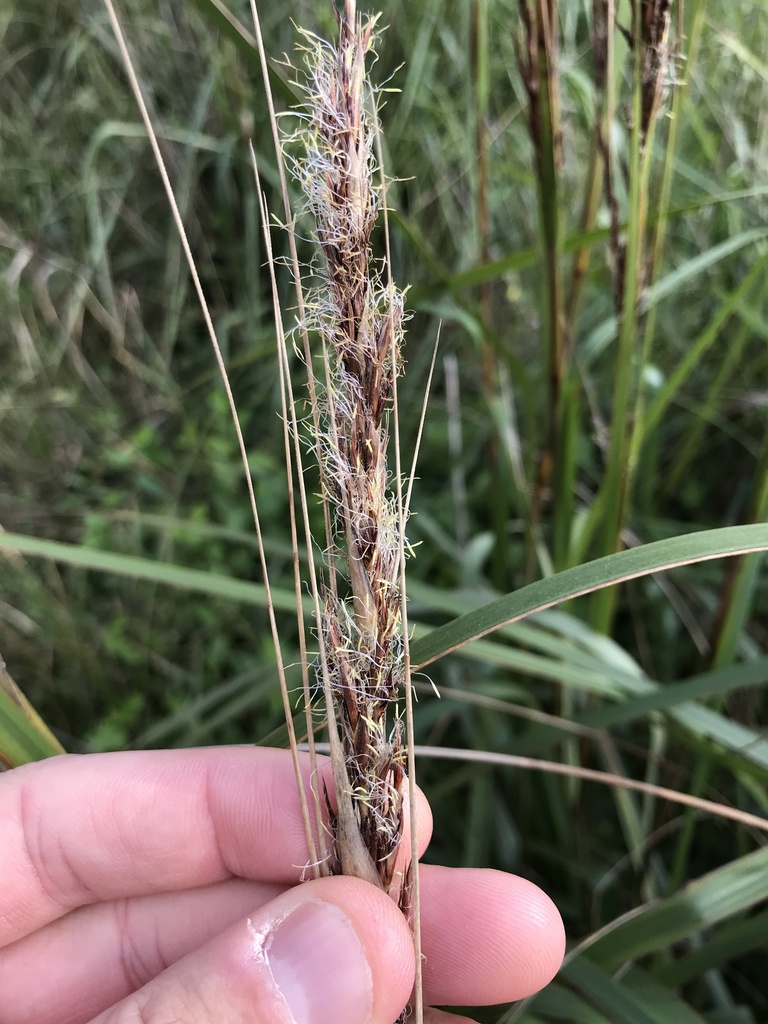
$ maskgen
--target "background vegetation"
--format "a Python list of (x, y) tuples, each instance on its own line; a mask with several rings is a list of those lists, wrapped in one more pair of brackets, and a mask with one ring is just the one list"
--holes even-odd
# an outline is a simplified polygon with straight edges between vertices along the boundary
[[(633, 225), (632, 69), (628, 40), (616, 33), (615, 104), (596, 85), (592, 5), (572, 0), (559, 4), (557, 63), (538, 84), (560, 82), (553, 136), (532, 142), (531, 94), (519, 69), (520, 7), (512, 0), (389, 0), (377, 72), (398, 87), (382, 111), (391, 194), (394, 278), (410, 285), (411, 320), (401, 401), (408, 447), (414, 438), (438, 321), (443, 331), (412, 505), (411, 613), (418, 634), (524, 584), (614, 550), (707, 528), (765, 521), (768, 502), (767, 396), (768, 20), (761, 0), (686, 0), (682, 54), (665, 70), (666, 95), (647, 169), (648, 225)], [(261, 591), (237, 586), (260, 577), (236, 441), (164, 195), (100, 4), (29, 0), (0, 9), (0, 261), (0, 530), (76, 545), (42, 561), (18, 543), (0, 552), (0, 650), (13, 676), (68, 750), (259, 741), (280, 726), (282, 714)], [(530, 875), (557, 900), (576, 953), (547, 992), (503, 1017), (510, 1021), (746, 1024), (766, 1019), (764, 942), (768, 927), (768, 866), (763, 831), (656, 796), (516, 767), (422, 759), (421, 781), (438, 813), (431, 857), (446, 863), (492, 865)], [(544, 758), (658, 784), (760, 817), (768, 814), (766, 716), (768, 588), (758, 555), (637, 578), (612, 598), (582, 599), (511, 626), (428, 667), (441, 700), (422, 677), (416, 729), (421, 743)], [(247, 39), (225, 30), (210, 3), (129, 1), (122, 14), (172, 171), (245, 426), (275, 582), (290, 590), (290, 554), (271, 305), (247, 143), (253, 136), (268, 189), (276, 183), (261, 86)], [(644, 279), (644, 259), (630, 265), (640, 298), (638, 331), (617, 331), (609, 202), (585, 202), (596, 182), (593, 127), (603, 116), (611, 139), (621, 234), (659, 252)], [(293, 50), (296, 22), (328, 35), (334, 29), (331, 5), (294, 1), (263, 10), (270, 54)], [(552, 390), (553, 293), (563, 313), (564, 373)], [(194, 590), (177, 588), (170, 565), (199, 571)], [(297, 630), (286, 611), (282, 631), (288, 651)], [(573, 262), (581, 253), (586, 276), (574, 290)], [(247, 2), (231, 0), (230, 9), (248, 26)], [(619, 5), (619, 23), (632, 35), (629, 5)]]

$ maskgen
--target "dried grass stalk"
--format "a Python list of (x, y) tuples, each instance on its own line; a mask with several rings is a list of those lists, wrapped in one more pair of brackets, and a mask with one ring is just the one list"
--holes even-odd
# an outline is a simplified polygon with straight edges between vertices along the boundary
[(332, 573), (324, 592), (322, 670), (337, 707), (343, 753), (343, 769), (335, 774), (339, 810), (332, 817), (339, 871), (372, 880), (387, 892), (392, 886), (403, 827), (403, 786), (405, 755), (397, 698), (404, 678), (401, 609), (400, 514), (387, 463), (392, 394), (403, 331), (403, 295), (384, 279), (372, 253), (371, 236), (383, 199), (375, 153), (377, 125), (373, 95), (366, 79), (366, 56), (371, 53), (376, 19), (358, 20), (355, 0), (347, 0), (338, 15), (339, 35), (335, 46), (304, 32), (304, 75), (300, 84), (306, 101), (298, 112), (298, 127), (287, 141), (288, 162), (304, 193), (321, 256), (312, 270), (321, 283), (306, 293), (306, 331), (319, 338), (324, 368), (320, 395), (322, 427), (317, 442), (325, 500), (333, 510), (332, 550), (328, 552)]
[(672, 53), (669, 43), (670, 16), (672, 1), (666, 0), (633, 0), (632, 8), (641, 1), (641, 8), (639, 13), (640, 31), (640, 39), (632, 41), (641, 48), (641, 85), (642, 101), (641, 130), (642, 144), (645, 145), (652, 133), (654, 123), (661, 109), (664, 92), (669, 83)]
[[(594, 0), (593, 6), (595, 79), (598, 92), (606, 92), (610, 88), (608, 68), (612, 68), (613, 58), (612, 33), (616, 27), (624, 34), (628, 42), (637, 80), (632, 84), (638, 95), (631, 106), (619, 107), (625, 116), (628, 135), (632, 134), (635, 117), (639, 132), (639, 155), (647, 167), (642, 171), (647, 180), (650, 155), (656, 125), (663, 108), (664, 97), (674, 78), (674, 50), (669, 40), (672, 0), (631, 0), (630, 7), (631, 18), (630, 29), (622, 28), (617, 21), (615, 0)], [(597, 124), (597, 137), (604, 163), (604, 184), (611, 222), (611, 252), (615, 299), (618, 315), (622, 315), (627, 256), (622, 215), (619, 206), (616, 177), (618, 173), (609, 126)], [(650, 278), (650, 266), (642, 266), (639, 279), (638, 302)], [(644, 215), (639, 226), (644, 235), (646, 225)], [(639, 261), (643, 263), (642, 246)], [(623, 187), (629, 188), (628, 180)]]

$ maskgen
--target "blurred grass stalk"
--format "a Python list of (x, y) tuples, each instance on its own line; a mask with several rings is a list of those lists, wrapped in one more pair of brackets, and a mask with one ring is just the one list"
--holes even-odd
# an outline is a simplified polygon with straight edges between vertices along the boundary
[(0, 771), (25, 763), (64, 753), (64, 749), (18, 687), (8, 672), (5, 664), (0, 656)]
[[(559, 182), (563, 159), (558, 77), (559, 25), (558, 0), (519, 0), (523, 40), (515, 39), (518, 67), (528, 98), (528, 125), (534, 153), (542, 262), (542, 379), (547, 381), (545, 401), (548, 412), (548, 424), (539, 458), (531, 505), (529, 537), (533, 540), (540, 535), (540, 523), (546, 494), (554, 487), (552, 499), (553, 515), (552, 559), (555, 570), (566, 567), (572, 504), (572, 488), (575, 477), (573, 450), (567, 441), (570, 435), (572, 392), (563, 388), (569, 369), (570, 355), (566, 348), (566, 328), (564, 307), (562, 205)], [(533, 577), (535, 570), (535, 546), (529, 542), (527, 576)]]
[[(594, 229), (601, 206), (607, 209), (610, 226), (608, 253), (613, 280), (618, 331), (614, 349), (614, 387), (604, 455), (604, 475), (583, 527), (579, 547), (598, 556), (618, 551), (629, 512), (643, 438), (643, 378), (652, 353), (655, 313), (644, 322), (643, 300), (661, 262), (671, 190), (677, 123), (683, 93), (674, 76), (685, 15), (682, 0), (633, 0), (618, 11), (615, 0), (594, 0), (590, 25), (594, 72), (594, 126), (585, 178), (579, 229), (585, 235)], [(584, 386), (575, 346), (582, 293), (590, 258), (590, 246), (579, 247), (570, 260), (568, 289), (565, 282), (564, 225), (569, 217), (569, 199), (562, 183), (564, 163), (559, 93), (559, 36), (562, 22), (557, 0), (519, 0), (521, 38), (516, 39), (517, 63), (528, 101), (528, 127), (534, 155), (542, 274), (541, 347), (549, 421), (532, 488), (532, 537), (540, 536), (544, 519), (549, 520), (551, 563), (556, 572), (576, 562), (573, 495), (577, 479), (577, 441)], [(605, 590), (593, 596), (590, 620), (602, 632), (609, 632), (617, 600), (616, 590)], [(670, 91), (674, 96), (666, 148), (660, 158), (654, 149), (658, 119)], [(628, 152), (617, 152), (617, 117), (625, 116)], [(697, 48), (703, 6), (694, 0), (692, 50)], [(660, 164), (660, 197), (651, 221), (648, 212)], [(616, 53), (616, 39), (626, 41), (627, 74)], [(676, 44), (670, 44), (670, 23), (675, 12)], [(629, 100), (621, 102), (624, 78), (629, 80)], [(534, 548), (530, 546), (527, 572), (534, 572)], [(629, 26), (622, 26), (619, 17), (629, 13)]]
[[(654, 135), (667, 68), (668, 3), (649, 3), (633, 0), (631, 7), (630, 48), (632, 92), (626, 211), (620, 210), (617, 174), (622, 174), (622, 163), (613, 150), (618, 87), (614, 40), (618, 30), (615, 0), (593, 0), (591, 25), (595, 96), (593, 129), (579, 229), (586, 233), (594, 228), (602, 199), (608, 207), (611, 227), (609, 249), (612, 266), (619, 336), (614, 350), (615, 380), (604, 480), (589, 511), (586, 533), (596, 533), (595, 554), (606, 555), (618, 550), (632, 485), (633, 465), (631, 458), (632, 425), (639, 407), (643, 360), (637, 354), (639, 303), (648, 276), (645, 255), (648, 203)], [(536, 540), (542, 536), (542, 517), (550, 506), (550, 561), (555, 573), (572, 565), (580, 408), (583, 403), (575, 346), (581, 292), (589, 263), (589, 247), (579, 248), (570, 261), (570, 287), (566, 297), (563, 239), (569, 204), (561, 183), (564, 159), (559, 89), (560, 15), (558, 0), (518, 0), (523, 38), (515, 37), (518, 68), (528, 100), (528, 129), (533, 151), (542, 267), (541, 290), (542, 381), (546, 381), (545, 405), (548, 421), (532, 491), (526, 576), (535, 575)], [(591, 599), (592, 624), (609, 633), (618, 588), (599, 590)], [(631, 849), (639, 849), (642, 830), (630, 798), (617, 790), (617, 806)], [(575, 713), (574, 694), (566, 689), (559, 695), (559, 714), (569, 720)], [(570, 764), (579, 763), (578, 741), (565, 739), (563, 755)], [(616, 757), (607, 737), (602, 752), (609, 761)], [(658, 247), (664, 224), (657, 226)], [(578, 792), (573, 784), (570, 799)]]
[[(641, 385), (650, 349), (649, 343), (641, 346), (641, 302), (650, 277), (648, 262), (648, 215), (655, 133), (664, 92), (668, 84), (673, 55), (669, 40), (672, 0), (631, 0), (630, 56), (632, 63), (632, 84), (625, 239), (622, 239), (614, 178), (618, 165), (614, 157), (611, 134), (602, 140), (605, 154), (604, 169), (611, 210), (611, 246), (619, 331), (616, 353), (615, 382), (609, 440), (602, 496), (602, 522), (598, 540), (600, 554), (618, 550), (631, 498), (637, 461), (631, 440), (640, 428)], [(604, 592), (594, 596), (591, 619), (596, 628), (608, 632), (616, 606), (616, 592)], [(616, 15), (610, 0), (603, 0), (608, 11), (607, 24), (609, 34), (616, 30), (610, 19)], [(674, 152), (668, 143), (662, 165), (669, 167)], [(663, 239), (663, 214), (656, 227)], [(679, 18), (684, 4), (679, 0), (676, 8)]]

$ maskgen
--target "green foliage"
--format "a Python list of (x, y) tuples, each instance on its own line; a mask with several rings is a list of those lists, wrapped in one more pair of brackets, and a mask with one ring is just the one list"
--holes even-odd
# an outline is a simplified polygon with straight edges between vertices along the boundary
[(38, 760), (64, 753), (64, 749), (26, 699), (7, 672), (4, 664), (0, 660), (0, 771), (31, 761)]
[[(684, 82), (669, 95), (646, 163), (632, 133), (633, 69), (626, 41), (617, 38), (614, 105), (606, 111), (594, 74), (590, 5), (560, 3), (559, 109), (548, 99), (548, 152), (536, 152), (514, 44), (522, 29), (516, 1), (390, 0), (378, 67), (401, 90), (382, 109), (396, 279), (409, 285), (413, 311), (401, 397), (407, 466), (438, 321), (442, 321), (441, 347), (412, 501), (410, 591), (415, 650), (443, 697), (418, 676), (417, 734), (422, 742), (555, 759), (683, 791), (768, 816), (766, 718), (768, 589), (763, 556), (687, 564), (739, 523), (745, 550), (765, 546), (766, 464), (768, 134), (767, 23), (761, 0), (685, 4), (684, 53), (668, 76)], [(16, 681), (68, 749), (256, 741), (279, 729), (282, 715), (238, 448), (162, 190), (100, 6), (27, 0), (1, 11), (0, 264), (0, 526), (0, 649)], [(768, 1014), (761, 954), (768, 896), (763, 841), (748, 828), (648, 795), (532, 771), (422, 760), (421, 780), (436, 809), (434, 860), (492, 865), (529, 874), (552, 894), (566, 918), (572, 953), (557, 982), (503, 1019), (528, 1022), (759, 1021)], [(246, 139), (254, 137), (271, 211), (281, 209), (245, 0), (228, 4), (241, 26), (227, 30), (207, 0), (172, 6), (125, 0), (124, 21), (169, 162), (237, 399), (255, 478), (287, 662), (297, 648), (272, 311)], [(636, 250), (659, 251), (647, 281), (634, 265), (638, 317), (618, 316), (610, 269), (611, 221), (594, 163), (593, 124), (601, 116), (612, 122), (621, 226)], [(19, 762), (57, 749), (11, 690), (0, 686), (0, 757)], [(292, 51), (296, 34), (284, 8), (269, 4), (263, 12), (270, 55)], [(290, 15), (308, 28), (332, 32), (330, 7), (293, 0)], [(628, 581), (601, 605), (577, 595), (614, 572)], [(451, 637), (476, 635), (480, 622), (495, 632), (437, 661)], [(568, 605), (497, 628), (553, 596)], [(618, 536), (627, 548), (594, 580), (594, 559), (614, 551)], [(568, 365), (554, 392), (550, 374), (553, 345)], [(290, 102), (286, 75), (273, 66), (279, 100)], [(550, 317), (559, 308), (568, 329), (560, 339)], [(630, 28), (630, 4), (620, 3), (619, 22)], [(447, 387), (453, 358), (460, 388)]]

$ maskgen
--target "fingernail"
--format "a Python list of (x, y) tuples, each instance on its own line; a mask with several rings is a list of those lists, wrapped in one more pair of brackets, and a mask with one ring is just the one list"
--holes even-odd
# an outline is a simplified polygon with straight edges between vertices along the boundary
[(349, 918), (334, 905), (313, 899), (300, 906), (275, 926), (265, 946), (264, 953), (275, 984), (285, 1002), (294, 1024), (366, 1024), (372, 1012), (372, 978), (370, 969), (358, 936)]

